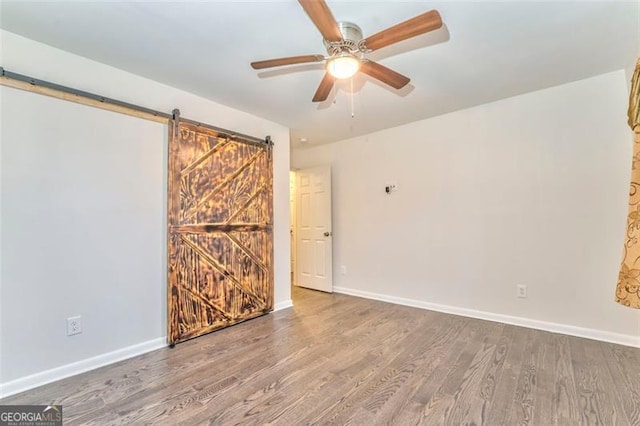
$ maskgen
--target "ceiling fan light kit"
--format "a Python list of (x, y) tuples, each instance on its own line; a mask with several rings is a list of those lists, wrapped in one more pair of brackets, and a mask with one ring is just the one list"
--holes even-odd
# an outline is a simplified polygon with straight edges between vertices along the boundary
[(361, 29), (356, 24), (349, 22), (336, 22), (343, 39), (337, 41), (333, 41), (323, 40), (329, 56), (326, 60), (326, 68), (327, 72), (337, 79), (347, 79), (352, 77), (359, 71), (361, 62), (358, 56), (362, 51), (361, 43), (363, 38)]
[(336, 79), (343, 79), (350, 78), (361, 72), (396, 89), (400, 89), (410, 82), (409, 78), (377, 63), (367, 59), (366, 54), (373, 51), (410, 38), (432, 31), (441, 27), (442, 23), (439, 13), (435, 10), (424, 13), (379, 32), (367, 38), (363, 38), (362, 31), (356, 24), (349, 22), (337, 22), (324, 0), (298, 0), (303, 8), (322, 35), (329, 57), (325, 58), (321, 55), (308, 55), (252, 62), (251, 66), (255, 69), (259, 69), (287, 65), (326, 61), (326, 72), (313, 98), (313, 102), (321, 102), (327, 99)]
[(353, 77), (359, 70), (361, 64), (360, 60), (351, 54), (346, 52), (343, 52), (338, 55), (330, 58), (327, 60), (326, 67), (327, 72), (337, 79), (345, 79)]

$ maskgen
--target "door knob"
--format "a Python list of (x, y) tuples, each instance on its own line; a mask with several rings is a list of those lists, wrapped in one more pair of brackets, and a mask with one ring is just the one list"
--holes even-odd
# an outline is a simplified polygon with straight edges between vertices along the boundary
[(324, 232), (324, 236), (327, 237), (332, 235), (332, 232)]

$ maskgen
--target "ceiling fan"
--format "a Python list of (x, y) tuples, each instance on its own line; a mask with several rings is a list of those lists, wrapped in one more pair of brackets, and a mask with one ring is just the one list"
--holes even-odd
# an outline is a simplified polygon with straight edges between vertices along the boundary
[(439, 12), (434, 10), (422, 14), (381, 31), (364, 39), (361, 30), (357, 25), (350, 22), (337, 22), (324, 0), (298, 0), (324, 38), (324, 43), (329, 56), (325, 58), (323, 55), (307, 55), (281, 58), (252, 62), (251, 66), (255, 69), (261, 69), (286, 65), (326, 61), (326, 72), (312, 100), (314, 102), (320, 102), (326, 100), (336, 80), (350, 78), (360, 71), (396, 89), (400, 89), (409, 83), (409, 78), (373, 61), (366, 58), (366, 54), (390, 45), (437, 29), (443, 25)]

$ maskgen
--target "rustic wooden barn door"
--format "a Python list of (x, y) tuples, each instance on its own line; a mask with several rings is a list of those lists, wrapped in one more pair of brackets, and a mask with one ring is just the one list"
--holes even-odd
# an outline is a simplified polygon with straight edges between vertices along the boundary
[(271, 144), (251, 142), (199, 126), (181, 122), (177, 116), (169, 126), (168, 221), (168, 336), (169, 344), (183, 341), (226, 326), (267, 313), (273, 309), (272, 165)]

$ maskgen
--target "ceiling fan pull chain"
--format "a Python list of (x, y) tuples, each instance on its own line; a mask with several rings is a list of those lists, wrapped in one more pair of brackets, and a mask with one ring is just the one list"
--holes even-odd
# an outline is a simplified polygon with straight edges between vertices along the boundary
[(352, 119), (355, 118), (354, 103), (354, 97), (353, 82), (353, 78), (351, 78), (350, 81), (350, 85), (351, 109), (351, 117)]

